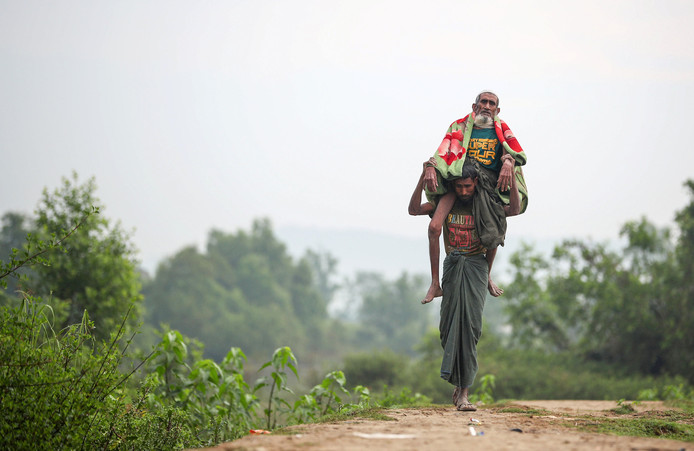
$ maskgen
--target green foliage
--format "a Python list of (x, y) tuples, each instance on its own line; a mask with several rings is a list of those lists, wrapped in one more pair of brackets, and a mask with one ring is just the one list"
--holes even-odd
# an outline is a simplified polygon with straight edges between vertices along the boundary
[[(478, 349), (480, 367), (477, 378), (471, 389), (471, 399), (489, 404), (495, 399), (639, 399), (639, 393), (646, 387), (652, 387), (656, 394), (663, 393), (667, 386), (679, 387), (682, 383), (681, 393), (686, 393), (692, 388), (680, 377), (642, 375), (625, 370), (621, 365), (602, 362), (585, 362), (571, 352), (551, 353), (510, 348), (501, 345), (486, 331)], [(380, 388), (396, 363), (398, 367), (397, 376), (389, 386), (398, 391), (406, 387), (413, 392), (424, 394), (436, 403), (449, 404), (453, 387), (439, 376), (441, 349), (438, 331), (432, 328), (422, 339), (417, 348), (421, 355), (414, 359), (400, 355), (392, 355), (384, 360), (380, 352), (350, 355), (345, 364), (345, 373), (351, 383), (364, 383), (373, 389)]]
[(210, 359), (200, 359), (201, 351), (189, 353), (191, 341), (177, 331), (169, 331), (161, 334), (161, 340), (153, 357), (153, 389), (148, 397), (148, 404), (153, 410), (157, 411), (163, 408), (175, 407), (187, 413), (186, 421), (189, 428), (196, 431), (196, 435), (201, 442), (207, 445), (217, 444), (221, 441), (232, 440), (246, 434), (255, 424), (254, 409), (260, 404), (255, 393), (257, 388), (251, 389), (244, 379), (243, 373), (246, 357), (239, 348), (232, 348), (219, 365)]
[(357, 405), (346, 406), (339, 411), (317, 419), (315, 423), (331, 423), (343, 421), (348, 421), (356, 419), (361, 420), (386, 421), (397, 421), (396, 419), (383, 413), (381, 407), (364, 407)]
[[(24, 215), (17, 213), (8, 212), (2, 216), (2, 227), (0, 230), (0, 256), (4, 257), (9, 255), (9, 262), (0, 264), (0, 288), (6, 288), (8, 293), (15, 293), (20, 287), (19, 280), (23, 274), (26, 274), (26, 269), (22, 266), (30, 266), (32, 261), (31, 256), (24, 248), (24, 255), (21, 255), (26, 238), (30, 231), (28, 227), (29, 218)], [(4, 292), (0, 290), (0, 298), (7, 296)]]
[(635, 403), (628, 402), (623, 398), (617, 401), (617, 408), (611, 409), (611, 411), (617, 414), (623, 415), (628, 414), (635, 412), (635, 406), (638, 401), (634, 402)]
[(51, 308), (31, 296), (26, 296), (19, 307), (0, 307), (0, 405), (3, 413), (0, 417), (0, 449), (90, 449), (105, 448), (122, 449), (140, 441), (129, 441), (126, 447), (122, 437), (139, 437), (142, 430), (161, 436), (160, 446), (152, 446), (147, 449), (171, 449), (169, 445), (176, 444), (178, 448), (195, 443), (184, 440), (185, 434), (176, 426), (181, 416), (180, 412), (160, 412), (153, 415), (146, 411), (139, 411), (138, 415), (128, 411), (122, 385), (132, 373), (122, 374), (119, 370), (131, 339), (126, 339), (124, 335), (125, 318), (108, 342), (99, 343), (92, 334), (94, 325), (85, 312), (80, 322), (56, 332)]
[[(273, 354), (271, 361), (265, 363), (260, 369), (261, 370), (272, 365), (273, 370), (270, 376), (270, 381), (264, 380), (255, 386), (260, 388), (266, 385), (270, 385), (270, 393), (268, 401), (268, 406), (264, 411), (266, 418), (266, 426), (268, 429), (276, 427), (277, 415), (281, 405), (291, 409), (290, 405), (281, 395), (282, 391), (293, 392), (288, 386), (286, 369), (289, 368), (298, 378), (298, 373), (296, 367), (296, 359), (289, 347), (283, 347), (277, 349)], [(273, 412), (273, 402), (276, 406)]]
[[(308, 394), (302, 395), (295, 403), (292, 410), (289, 415), (290, 423), (296, 423), (300, 424), (310, 421), (314, 421), (321, 417), (337, 412), (343, 407), (343, 396), (350, 396), (349, 392), (345, 387), (346, 379), (342, 371), (337, 370), (327, 374), (321, 383), (313, 387)], [(354, 394), (359, 398), (358, 407), (361, 408), (368, 407), (370, 399), (370, 393), (368, 389), (362, 386), (357, 386), (354, 390)]]
[(556, 247), (551, 259), (546, 259), (526, 246), (512, 256), (511, 261), (515, 268), (514, 280), (507, 290), (508, 299), (507, 310), (513, 330), (512, 339), (517, 346), (548, 352), (571, 352), (584, 361), (598, 361), (621, 365), (625, 370), (652, 375), (677, 374), (688, 377), (690, 383), (694, 383), (694, 327), (694, 246), (690, 243), (694, 233), (694, 181), (686, 183), (693, 200), (676, 218), (680, 229), (679, 239), (673, 248), (669, 230), (657, 228), (644, 218), (626, 223), (620, 233), (627, 243), (621, 251), (610, 250), (607, 245), (569, 240)]
[(663, 400), (680, 400), (688, 398), (685, 394), (684, 384), (679, 384), (677, 385), (669, 385), (664, 388), (663, 393)]
[(393, 392), (388, 386), (384, 386), (382, 395), (377, 401), (380, 406), (385, 408), (396, 407), (402, 407), (431, 404), (431, 399), (419, 393), (412, 394), (412, 390), (407, 387), (403, 387), (398, 393)]
[(338, 262), (336, 258), (327, 252), (318, 252), (308, 249), (303, 260), (310, 266), (313, 276), (314, 284), (317, 288), (323, 299), (325, 299), (328, 303), (332, 300), (335, 293), (341, 286), (333, 281), (337, 268)]
[(420, 301), (421, 294), (426, 291), (426, 279), (422, 276), (409, 276), (406, 272), (393, 282), (387, 281), (381, 274), (362, 272), (357, 274), (352, 286), (352, 296), (359, 300), (358, 320), (362, 327), (362, 332), (359, 337), (360, 345), (368, 349), (375, 349), (387, 347), (398, 353), (414, 355), (413, 349), (432, 321)]
[(84, 215), (85, 210), (93, 206), (102, 210), (99, 199), (95, 197), (96, 185), (93, 178), (80, 185), (77, 175), (73, 174), (72, 179), (63, 178), (61, 187), (51, 192), (45, 189), (37, 211), (37, 224), (42, 234), (50, 236), (60, 235), (65, 224), (82, 224), (70, 237), (63, 252), (52, 254), (50, 268), (44, 266), (37, 268), (37, 292), (44, 296), (51, 294), (52, 301), (64, 300), (69, 304), (68, 316), (63, 323), (68, 324), (76, 322), (85, 310), (89, 311), (97, 326), (94, 332), (97, 338), (105, 339), (128, 310), (135, 308), (135, 314), (131, 317), (133, 325), (138, 315), (138, 306), (141, 300), (139, 277), (136, 271), (135, 252), (128, 235), (102, 215)]
[(344, 371), (351, 383), (371, 387), (379, 387), (383, 385), (391, 386), (400, 384), (409, 361), (408, 357), (386, 349), (381, 351), (366, 353), (351, 354), (345, 357), (344, 362)]
[(565, 426), (589, 432), (637, 437), (649, 437), (694, 442), (694, 428), (692, 424), (693, 416), (689, 415), (675, 419), (665, 418), (659, 418), (655, 415), (662, 415), (655, 412), (638, 417), (620, 418), (600, 418), (592, 417), (585, 419), (575, 419), (564, 423)]
[[(667, 385), (677, 385), (684, 382), (681, 377), (644, 375), (626, 370), (622, 365), (602, 362), (585, 362), (572, 353), (551, 353), (504, 348), (485, 352), (479, 349), (480, 374), (495, 374), (494, 398), (499, 399), (600, 399), (607, 400), (622, 399), (638, 399), (640, 391), (647, 387), (663, 390)], [(473, 393), (479, 381), (473, 387)]]
[[(135, 309), (134, 314), (129, 316), (131, 325), (135, 324), (138, 314), (137, 309), (141, 300), (139, 278), (135, 269), (134, 250), (127, 235), (117, 226), (111, 226), (110, 221), (98, 213), (102, 207), (95, 195), (96, 186), (93, 178), (80, 185), (77, 175), (73, 174), (71, 179), (63, 178), (61, 187), (52, 193), (45, 188), (36, 213), (34, 222), (15, 214), (4, 215), (1, 241), (5, 249), (11, 246), (9, 260), (0, 267), (0, 279), (10, 274), (17, 276), (22, 274), (19, 268), (30, 267), (32, 271), (24, 271), (24, 279), (20, 285), (13, 284), (12, 289), (20, 289), (40, 297), (52, 306), (59, 327), (65, 327), (80, 321), (86, 309), (97, 326), (93, 332), (98, 339), (108, 339), (128, 310)], [(5, 292), (6, 304), (20, 299), (11, 292)], [(28, 230), (28, 239), (23, 243), (17, 243), (18, 235)]]
[(493, 374), (485, 374), (484, 376), (480, 377), (478, 382), (477, 387), (473, 394), (469, 396), (469, 401), (474, 404), (480, 402), (483, 404), (494, 404), (493, 390), (495, 386), (495, 382), (496, 378)]
[(102, 446), (120, 450), (171, 450), (202, 446), (202, 442), (196, 437), (196, 431), (190, 428), (187, 413), (180, 409), (172, 406), (167, 406), (156, 409), (148, 409), (147, 404), (148, 394), (154, 384), (149, 379), (140, 389), (137, 396), (133, 402), (128, 404), (114, 403), (111, 423), (100, 431), (101, 436), (106, 438)]
[(263, 356), (284, 344), (306, 352), (320, 347), (327, 321), (327, 300), (322, 297), (314, 281), (310, 262), (303, 258), (294, 264), (284, 245), (274, 237), (269, 220), (254, 221), (251, 232), (239, 231), (232, 235), (215, 230), (210, 232), (206, 252), (202, 253), (193, 247), (186, 248), (160, 264), (152, 281), (144, 287), (147, 323), (155, 327), (165, 323), (187, 335), (195, 337), (204, 342), (207, 355), (216, 360), (221, 360), (231, 345), (242, 348), (251, 356)]
[(644, 389), (639, 391), (636, 399), (640, 401), (649, 401), (656, 400), (658, 395), (657, 394), (658, 390), (653, 388), (648, 388), (650, 389)]
[[(161, 340), (153, 357), (154, 373), (151, 377), (151, 391), (148, 396), (148, 406), (157, 412), (164, 408), (175, 407), (188, 414), (186, 424), (189, 429), (196, 431), (196, 436), (200, 443), (208, 445), (235, 439), (258, 427), (273, 429), (278, 428), (280, 419), (285, 418), (288, 424), (314, 421), (345, 409), (368, 409), (371, 397), (369, 390), (360, 386), (355, 388), (352, 396), (345, 387), (346, 379), (342, 371), (332, 371), (325, 376), (321, 383), (315, 386), (307, 393), (298, 397), (292, 405), (288, 397), (295, 393), (288, 383), (289, 371), (298, 377), (297, 361), (291, 349), (287, 346), (276, 349), (269, 361), (262, 365), (258, 371), (269, 369), (271, 374), (261, 378), (251, 387), (244, 379), (245, 354), (238, 348), (232, 348), (220, 365), (206, 359), (191, 361), (188, 350), (192, 341), (177, 331), (169, 331), (161, 335)], [(258, 414), (261, 403), (258, 392), (269, 389), (266, 407)], [(352, 397), (357, 398), (357, 403), (350, 403)]]
[[(412, 389), (413, 391), (425, 394), (437, 403), (449, 403), (451, 398), (451, 394), (453, 387), (446, 381), (440, 377), (440, 369), (443, 352), (441, 345), (440, 336), (438, 328), (431, 327), (423, 337), (415, 348), (418, 353), (418, 357), (410, 361), (404, 374), (402, 384)], [(493, 336), (485, 331), (482, 343), (485, 343)], [(483, 352), (482, 359), (486, 359), (486, 355)]]
[[(320, 414), (324, 415), (334, 410), (331, 403), (335, 402), (338, 406), (343, 403), (342, 396), (349, 396), (349, 391), (345, 388), (346, 380), (343, 371), (336, 370), (329, 373), (320, 384), (314, 387), (310, 392), (311, 396), (315, 398), (319, 407), (323, 406)], [(365, 393), (368, 393), (368, 389), (362, 388), (360, 391), (360, 397), (363, 397)]]

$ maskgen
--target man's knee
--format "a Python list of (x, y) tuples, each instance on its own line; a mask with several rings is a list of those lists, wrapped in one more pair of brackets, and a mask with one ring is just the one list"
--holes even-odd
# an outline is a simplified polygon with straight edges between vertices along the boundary
[(431, 221), (428, 228), (428, 234), (430, 238), (436, 238), (440, 237), (442, 230), (442, 225), (437, 223), (433, 221)]

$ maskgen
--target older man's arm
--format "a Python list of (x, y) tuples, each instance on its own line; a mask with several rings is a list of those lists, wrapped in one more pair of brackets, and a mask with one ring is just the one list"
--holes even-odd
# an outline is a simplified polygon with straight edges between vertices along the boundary
[(511, 185), (511, 181), (513, 177), (513, 173), (515, 164), (515, 160), (513, 156), (507, 153), (504, 148), (503, 153), (501, 158), (502, 164), (499, 174), (498, 178), (497, 187), (500, 191), (507, 191)]
[(509, 204), (504, 206), (504, 209), (507, 217), (519, 215), (521, 209), (520, 194), (518, 188), (517, 181), (514, 172), (512, 175), (510, 183)]
[[(502, 160), (503, 164), (500, 170), (498, 179), (497, 188), (501, 191), (507, 191), (510, 187), (516, 161), (514, 157), (507, 152), (505, 148), (502, 147), (503, 151), (502, 156)], [(501, 124), (506, 142), (511, 149), (516, 152), (523, 152), (523, 150), (513, 133), (503, 120)]]

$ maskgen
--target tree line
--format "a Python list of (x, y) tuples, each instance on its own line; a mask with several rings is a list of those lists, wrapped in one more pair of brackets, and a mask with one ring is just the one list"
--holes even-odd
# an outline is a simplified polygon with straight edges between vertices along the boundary
[[(49, 261), (38, 260), (16, 272), (21, 278), (6, 278), (7, 288), (0, 291), (0, 303), (14, 306), (27, 292), (49, 304), (58, 329), (81, 321), (85, 310), (95, 325), (94, 336), (106, 340), (129, 309), (133, 312), (126, 326), (133, 328), (142, 323), (134, 344), (147, 351), (166, 332), (174, 329), (204, 344), (205, 357), (221, 362), (232, 347), (242, 348), (252, 362), (259, 363), (275, 349), (289, 345), (305, 367), (314, 371), (318, 380), (326, 369), (344, 368), (349, 384), (405, 384), (436, 399), (446, 400), (445, 387), (437, 381), (436, 312), (432, 309), (423, 309), (418, 300), (426, 286), (425, 277), (405, 273), (391, 281), (376, 273), (358, 273), (348, 280), (336, 281), (336, 259), (326, 253), (307, 251), (301, 258), (293, 258), (274, 234), (269, 219), (257, 219), (248, 231), (210, 230), (205, 248), (185, 247), (160, 263), (152, 277), (139, 270), (131, 238), (118, 224), (97, 212), (102, 208), (93, 178), (83, 182), (74, 174), (53, 191), (45, 190), (33, 217), (8, 211), (2, 218), (0, 253), (7, 255), (33, 252), (25, 243), (27, 234), (44, 243), (71, 233), (61, 252), (51, 252)], [(549, 367), (578, 365), (615, 377), (624, 374), (652, 377), (679, 377), (694, 384), (694, 286), (691, 278), (694, 253), (694, 182), (687, 181), (690, 203), (676, 215), (675, 230), (657, 228), (644, 218), (626, 223), (621, 232), (622, 245), (573, 240), (558, 245), (551, 256), (541, 255), (528, 245), (512, 255), (513, 277), (502, 299), (488, 302), (503, 306), (504, 316), (494, 316), (510, 326), (510, 331), (488, 323), (481, 342), (480, 373), (495, 373), (498, 381), (514, 377), (508, 363), (541, 362)], [(351, 314), (333, 317), (327, 313), (338, 292)], [(512, 396), (523, 397), (522, 385)], [(85, 215), (92, 208), (97, 214)]]
[(507, 309), (509, 322), (513, 330), (510, 340), (515, 347), (553, 353), (571, 353), (588, 362), (599, 362), (617, 365), (632, 374), (658, 375), (681, 375), (694, 385), (694, 230), (694, 180), (685, 183), (691, 202), (675, 215), (675, 230), (657, 227), (645, 218), (627, 222), (621, 229), (622, 246), (617, 246), (570, 239), (557, 246), (550, 257), (540, 255), (527, 245), (511, 258), (514, 269), (513, 281), (509, 284)]

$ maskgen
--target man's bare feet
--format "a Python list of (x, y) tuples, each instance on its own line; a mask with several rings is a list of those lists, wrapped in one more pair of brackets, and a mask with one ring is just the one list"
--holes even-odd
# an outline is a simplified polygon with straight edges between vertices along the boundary
[(474, 405), (469, 402), (468, 397), (468, 388), (456, 387), (453, 393), (452, 400), (458, 411), (476, 411), (477, 409)]
[(462, 387), (455, 387), (454, 392), (453, 390), (452, 400), (453, 404), (457, 407), (458, 403), (459, 405), (459, 400), (462, 394)]
[(500, 295), (504, 293), (504, 290), (500, 288), (495, 284), (491, 278), (489, 278), (488, 281), (488, 289), (490, 294), (495, 297), (499, 297)]
[(432, 301), (435, 297), (439, 297), (443, 295), (443, 292), (440, 286), (437, 282), (432, 282), (425, 297), (421, 302), (422, 304), (426, 304)]

